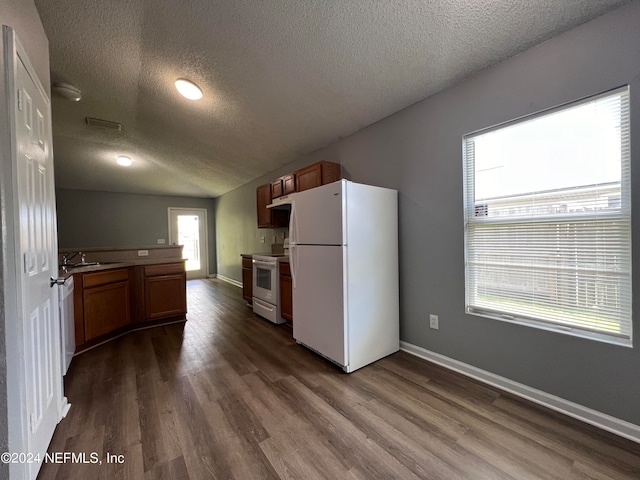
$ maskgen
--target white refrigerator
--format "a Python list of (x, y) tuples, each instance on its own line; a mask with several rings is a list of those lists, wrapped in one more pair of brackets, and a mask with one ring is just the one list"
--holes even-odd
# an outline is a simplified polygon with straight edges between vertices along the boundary
[(347, 373), (351, 372), (399, 350), (398, 228), (397, 211), (397, 191), (343, 180), (292, 195), (289, 237), (293, 292), (293, 336), (296, 341), (337, 364)]

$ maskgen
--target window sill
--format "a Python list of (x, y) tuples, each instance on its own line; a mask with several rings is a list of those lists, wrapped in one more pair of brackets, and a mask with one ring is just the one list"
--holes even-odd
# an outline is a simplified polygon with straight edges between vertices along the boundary
[(519, 317), (507, 318), (497, 313), (469, 308), (466, 308), (466, 313), (470, 315), (483, 317), (504, 322), (538, 329), (572, 336), (589, 340), (596, 341), (622, 347), (633, 348), (633, 343), (632, 339), (621, 338), (601, 333), (587, 331), (565, 326), (551, 324)]

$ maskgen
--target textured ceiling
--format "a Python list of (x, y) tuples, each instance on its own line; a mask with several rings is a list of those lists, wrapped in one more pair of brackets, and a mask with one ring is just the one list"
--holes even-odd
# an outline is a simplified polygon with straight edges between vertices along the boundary
[[(84, 98), (76, 103), (53, 97), (54, 154), (57, 186), (63, 188), (139, 193), (216, 197), (416, 102), (472, 74), (621, 5), (625, 0), (256, 0), (35, 0), (50, 42), (52, 82), (69, 82), (81, 89)], [(204, 98), (196, 103), (180, 97), (173, 84), (178, 77), (190, 78), (204, 90)], [(88, 116), (122, 123), (122, 132), (91, 128), (83, 121)], [(117, 154), (129, 155), (135, 163), (127, 170), (114, 164)]]

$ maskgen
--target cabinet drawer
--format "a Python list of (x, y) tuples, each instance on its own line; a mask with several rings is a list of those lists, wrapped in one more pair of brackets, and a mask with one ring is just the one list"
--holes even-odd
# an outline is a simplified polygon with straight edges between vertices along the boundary
[(185, 272), (185, 265), (183, 261), (179, 263), (163, 264), (153, 265), (149, 265), (144, 267), (144, 273), (145, 277), (157, 276), (166, 275), (177, 274)]
[(253, 268), (253, 264), (252, 259), (251, 257), (242, 257), (242, 267), (245, 268)]
[(83, 274), (83, 287), (86, 288), (100, 285), (128, 280), (128, 269), (119, 269), (115, 270), (111, 270), (93, 273), (87, 273)]
[(288, 262), (280, 262), (279, 267), (280, 274), (284, 276), (291, 276), (290, 265)]

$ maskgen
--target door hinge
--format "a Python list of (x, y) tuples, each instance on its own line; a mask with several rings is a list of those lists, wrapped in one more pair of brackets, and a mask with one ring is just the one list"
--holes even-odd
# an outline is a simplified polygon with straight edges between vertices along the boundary
[(26, 274), (28, 272), (28, 268), (27, 263), (28, 263), (27, 258), (27, 253), (23, 254), (23, 261), (24, 273)]
[(17, 102), (18, 110), (21, 111), (23, 110), (23, 94), (22, 89), (18, 89), (17, 94)]
[(35, 430), (35, 414), (33, 413), (31, 413), (29, 417), (30, 429), (30, 430), (32, 434)]

